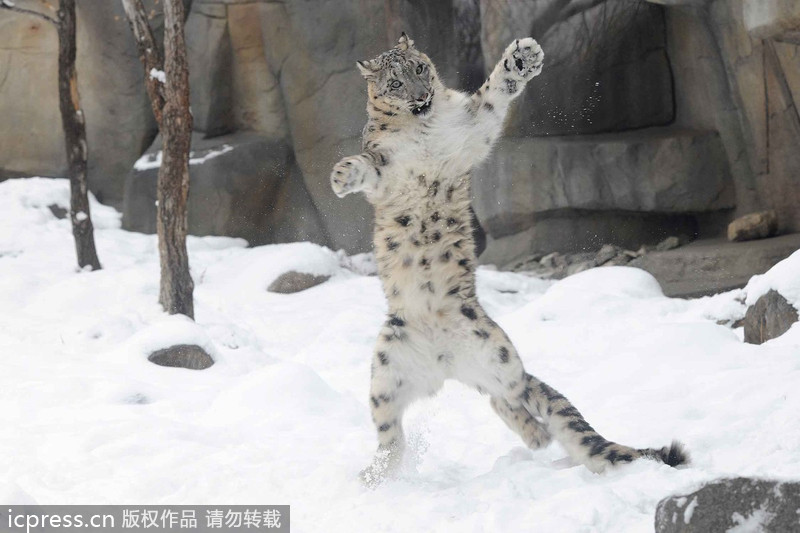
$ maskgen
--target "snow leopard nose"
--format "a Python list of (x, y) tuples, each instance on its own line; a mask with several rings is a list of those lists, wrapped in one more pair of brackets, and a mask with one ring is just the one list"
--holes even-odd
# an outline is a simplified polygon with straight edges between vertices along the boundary
[(427, 102), (430, 97), (430, 94), (427, 92), (417, 99), (417, 101), (422, 103)]

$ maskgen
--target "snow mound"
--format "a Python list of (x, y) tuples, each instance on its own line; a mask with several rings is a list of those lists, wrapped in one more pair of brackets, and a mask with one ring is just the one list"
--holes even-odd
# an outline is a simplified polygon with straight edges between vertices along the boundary
[[(14, 221), (14, 225), (21, 228), (29, 224), (53, 226), (59, 228), (70, 224), (68, 219), (59, 220), (53, 214), (49, 206), (53, 205), (68, 211), (70, 207), (70, 181), (65, 179), (35, 177), (23, 179), (11, 179), (0, 182), (0, 212), (5, 220)], [(121, 214), (112, 208), (99, 203), (93, 194), (89, 193), (89, 200), (93, 225), (97, 229), (109, 229), (121, 227)], [(19, 236), (17, 232), (0, 232), (0, 244)]]
[(745, 288), (747, 306), (752, 305), (762, 296), (772, 289), (777, 291), (792, 304), (795, 308), (800, 309), (800, 249), (774, 266), (768, 271), (761, 275), (753, 276)]
[(571, 296), (585, 294), (594, 297), (625, 297), (638, 299), (663, 297), (663, 292), (658, 282), (652, 275), (645, 271), (637, 268), (621, 266), (612, 266), (587, 270), (568, 277), (555, 284), (547, 293), (554, 296), (567, 298)]
[(531, 307), (536, 310), (539, 317), (545, 319), (565, 319), (570, 317), (606, 315), (619, 310), (629, 309), (633, 306), (646, 305), (648, 300), (663, 300), (664, 296), (659, 284), (652, 275), (642, 270), (630, 267), (613, 266), (592, 269), (570, 276), (552, 285)]
[[(341, 394), (333, 390), (319, 375), (306, 365), (288, 362), (282, 362), (267, 366), (248, 375), (233, 387), (222, 392), (216, 399), (208, 411), (209, 420), (226, 425), (235, 425), (257, 420), (261, 423), (267, 423), (276, 431), (283, 429), (290, 430), (296, 426), (320, 424), (320, 419), (330, 418), (340, 408), (348, 403)], [(286, 394), (287, 384), (291, 384), (295, 393)]]
[(204, 276), (204, 282), (212, 283), (235, 280), (231, 285), (242, 291), (250, 293), (254, 291), (265, 291), (273, 281), (285, 272), (294, 271), (320, 276), (334, 276), (342, 272), (337, 254), (326, 248), (307, 242), (300, 242), (251, 248), (225, 262), (221, 262), (208, 269)]

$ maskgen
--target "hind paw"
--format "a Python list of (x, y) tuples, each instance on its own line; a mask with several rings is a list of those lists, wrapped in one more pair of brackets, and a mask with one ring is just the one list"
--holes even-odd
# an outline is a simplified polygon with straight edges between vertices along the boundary
[(551, 435), (544, 426), (535, 426), (531, 424), (527, 424), (523, 429), (523, 433), (522, 438), (528, 447), (533, 450), (541, 449), (547, 447), (552, 441), (552, 437)]
[(371, 464), (364, 469), (359, 473), (359, 477), (363, 485), (373, 489), (380, 485), (388, 478), (390, 478), (396, 474), (402, 461), (402, 449), (381, 447), (375, 455)]

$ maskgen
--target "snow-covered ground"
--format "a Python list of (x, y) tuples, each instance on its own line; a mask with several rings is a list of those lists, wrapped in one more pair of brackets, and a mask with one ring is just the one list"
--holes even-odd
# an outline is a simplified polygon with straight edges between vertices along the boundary
[[(115, 210), (92, 203), (102, 271), (78, 272), (68, 220), (58, 220), (46, 206), (68, 204), (68, 184), (62, 180), (32, 179), (0, 182), (0, 503), (291, 504), (293, 531), (570, 531), (642, 532), (651, 530), (657, 501), (719, 476), (744, 475), (800, 479), (800, 323), (779, 339), (756, 346), (741, 343), (742, 333), (716, 323), (743, 316), (745, 290), (689, 301), (664, 297), (654, 279), (640, 270), (622, 267), (598, 268), (555, 283), (488, 269), (479, 270), (479, 298), (516, 344), (529, 371), (566, 394), (604, 436), (637, 447), (666, 445), (674, 437), (686, 442), (694, 464), (682, 471), (644, 460), (598, 476), (581, 467), (559, 468), (553, 463), (565, 455), (555, 444), (543, 451), (529, 452), (490, 410), (488, 399), (453, 382), (438, 397), (414, 405), (405, 420), (413, 450), (409, 466), (400, 477), (370, 491), (358, 482), (358, 472), (370, 461), (376, 442), (367, 402), (371, 349), (385, 310), (378, 279), (342, 267), (341, 255), (308, 243), (247, 248), (244, 241), (227, 238), (189, 238), (197, 323), (163, 314), (158, 306), (158, 265), (156, 237), (122, 231)], [(161, 368), (145, 360), (150, 350), (181, 342), (202, 343), (218, 361), (208, 371)], [(334, 275), (327, 283), (294, 295), (269, 294), (265, 287), (287, 268)], [(800, 300), (800, 256), (798, 252), (774, 272), (750, 283), (753, 294), (776, 285)]]

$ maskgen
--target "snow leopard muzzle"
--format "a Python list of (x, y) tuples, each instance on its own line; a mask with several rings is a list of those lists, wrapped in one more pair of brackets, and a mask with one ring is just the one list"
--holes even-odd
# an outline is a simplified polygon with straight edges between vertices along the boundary
[(427, 114), (430, 109), (432, 105), (433, 96), (432, 94), (422, 103), (417, 105), (412, 108), (412, 113), (415, 115), (423, 115)]

